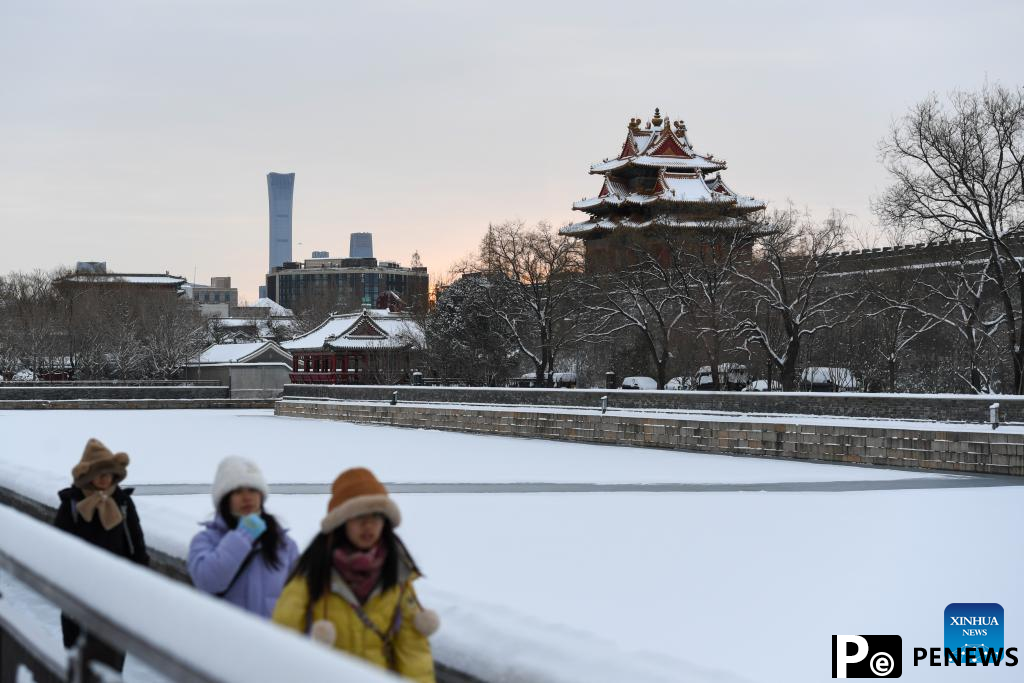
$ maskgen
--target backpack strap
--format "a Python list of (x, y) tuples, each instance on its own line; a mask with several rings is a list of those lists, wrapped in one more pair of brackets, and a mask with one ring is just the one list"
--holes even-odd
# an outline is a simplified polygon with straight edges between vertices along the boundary
[(252, 548), (239, 567), (231, 580), (225, 589), (212, 595), (220, 598), (224, 597), (232, 588), (259, 551), (261, 546), (257, 545)]
[(397, 602), (387, 632), (381, 631), (360, 606), (348, 602), (364, 626), (377, 635), (382, 641), (385, 657), (390, 671), (397, 672), (398, 668), (396, 647), (394, 641), (403, 623), (402, 604), (408, 584), (407, 582), (401, 585)]
[(131, 535), (129, 528), (128, 517), (128, 510), (127, 505), (121, 505), (120, 508), (122, 515), (122, 521), (129, 550), (129, 557), (135, 558), (135, 550)]

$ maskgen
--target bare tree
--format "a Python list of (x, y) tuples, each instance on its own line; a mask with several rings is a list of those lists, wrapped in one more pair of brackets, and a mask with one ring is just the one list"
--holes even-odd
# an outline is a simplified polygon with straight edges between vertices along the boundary
[[(840, 278), (825, 278), (832, 272), (836, 254), (844, 243), (847, 229), (841, 216), (835, 213), (822, 224), (816, 224), (807, 216), (802, 216), (791, 208), (785, 211), (777, 211), (765, 218), (751, 264), (731, 268), (732, 274), (742, 283), (739, 295), (747, 299), (752, 308), (749, 314), (741, 318), (735, 328), (745, 348), (757, 347), (765, 351), (779, 371), (783, 390), (792, 391), (796, 386), (796, 372), (802, 345), (820, 331), (832, 328), (846, 321), (856, 307), (848, 305), (855, 295)], [(774, 318), (778, 325), (768, 324)]]
[(164, 299), (147, 308), (146, 314), (145, 345), (149, 374), (159, 379), (170, 379), (188, 362), (197, 358), (208, 342), (204, 322), (198, 308), (182, 301)]
[(3, 344), (9, 370), (27, 369), (35, 373), (58, 369), (64, 370), (67, 365), (64, 350), (66, 337), (63, 321), (63, 309), (58, 296), (51, 284), (54, 274), (40, 271), (29, 273), (11, 273), (4, 281), (2, 294), (4, 301)]
[(139, 323), (128, 301), (117, 301), (114, 306), (112, 314), (108, 319), (107, 335), (102, 347), (108, 371), (114, 378), (122, 380), (138, 379), (145, 376), (147, 355), (139, 329)]
[(734, 276), (735, 269), (749, 266), (753, 242), (758, 234), (758, 223), (743, 220), (724, 226), (718, 222), (708, 222), (700, 226), (694, 237), (685, 241), (676, 241), (673, 246), (673, 268), (677, 273), (672, 284), (684, 295), (689, 311), (689, 319), (703, 355), (711, 370), (711, 388), (717, 390), (725, 384), (719, 376), (719, 369), (728, 353), (736, 347), (736, 319), (745, 303), (740, 295), (746, 282)]
[(481, 245), (478, 259), (473, 266), (486, 277), (477, 281), (488, 302), (489, 313), (535, 368), (539, 382), (554, 370), (558, 355), (576, 336), (583, 323), (578, 314), (578, 282), (583, 270), (583, 247), (577, 239), (557, 234), (546, 222), (529, 229), (519, 220), (489, 226)]
[(934, 95), (912, 108), (907, 115), (895, 123), (888, 137), (881, 144), (882, 160), (894, 182), (873, 205), (882, 221), (924, 235), (929, 241), (971, 237), (983, 241), (991, 260), (987, 270), (1002, 309), (1000, 325), (1004, 352), (1013, 365), (1013, 391), (1024, 392), (1024, 317), (1020, 308), (1024, 293), (1024, 264), (1018, 259), (1022, 252), (1020, 239), (1024, 233), (1024, 90), (987, 85), (978, 92), (953, 92), (945, 105)]
[(478, 281), (485, 275), (467, 275), (446, 286), (438, 296), (434, 308), (426, 316), (424, 327), (427, 339), (427, 356), (432, 367), (439, 371), (444, 379), (458, 379), (474, 384), (494, 386), (504, 383), (518, 365), (519, 349), (515, 342), (506, 334), (504, 326), (490, 311), (485, 289), (489, 283)]
[(677, 261), (679, 250), (673, 250), (665, 259), (640, 243), (630, 241), (627, 246), (633, 253), (628, 265), (621, 269), (595, 275), (582, 281), (588, 293), (584, 305), (589, 323), (587, 329), (579, 336), (585, 341), (602, 344), (617, 339), (625, 331), (632, 331), (640, 338), (654, 366), (659, 389), (663, 389), (669, 377), (668, 366), (677, 336), (681, 331), (683, 318), (688, 313), (686, 275)]

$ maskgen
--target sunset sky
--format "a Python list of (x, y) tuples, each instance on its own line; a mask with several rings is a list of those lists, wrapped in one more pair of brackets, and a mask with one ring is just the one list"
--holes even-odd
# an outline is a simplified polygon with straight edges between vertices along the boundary
[(0, 3), (0, 272), (71, 265), (78, 260), (105, 260), (115, 272), (169, 272), (208, 283), (210, 276), (230, 275), (242, 299), (254, 299), (267, 262), (267, 171), (295, 172), (294, 258), (305, 258), (315, 248), (346, 256), (350, 231), (373, 231), (376, 256), (407, 263), (415, 250), (436, 278), (476, 246), (487, 224), (514, 218), (560, 224), (576, 219), (571, 202), (598, 192), (601, 178), (587, 174), (590, 163), (618, 154), (630, 116), (649, 118), (656, 106), (673, 119), (684, 118), (695, 147), (729, 161), (724, 177), (734, 190), (780, 205), (790, 200), (821, 214), (834, 207), (850, 214), (863, 234), (875, 230), (868, 201), (886, 185), (876, 146), (893, 120), (930, 93), (979, 88), (987, 81), (1016, 86), (1024, 82), (1024, 2), (673, 2), (393, 2), (128, 1), (57, 2), (36, 0)]

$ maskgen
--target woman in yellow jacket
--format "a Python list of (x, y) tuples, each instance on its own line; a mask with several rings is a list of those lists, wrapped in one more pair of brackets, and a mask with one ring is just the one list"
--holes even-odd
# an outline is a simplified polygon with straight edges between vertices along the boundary
[(437, 613), (421, 608), (412, 584), (421, 573), (393, 529), (401, 522), (400, 510), (371, 471), (363, 468), (345, 470), (334, 482), (327, 514), (321, 522), (321, 530), (302, 555), (273, 612), (273, 621), (309, 635), (315, 640), (330, 645), (421, 683), (435, 683), (433, 660), (428, 638), (439, 626)]

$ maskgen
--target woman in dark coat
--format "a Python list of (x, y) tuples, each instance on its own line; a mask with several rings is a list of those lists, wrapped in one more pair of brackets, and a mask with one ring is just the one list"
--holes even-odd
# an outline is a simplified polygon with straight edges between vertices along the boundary
[[(137, 511), (131, 498), (132, 488), (122, 489), (118, 485), (125, 477), (129, 459), (126, 453), (113, 453), (97, 439), (89, 439), (80, 462), (72, 469), (73, 485), (59, 492), (60, 503), (54, 525), (88, 542), (143, 566), (148, 566), (149, 558)], [(123, 670), (125, 654), (88, 634), (84, 646), (90, 659), (101, 661), (119, 672)], [(62, 614), (61, 621), (65, 648), (70, 648), (78, 643), (80, 632), (78, 624)]]

